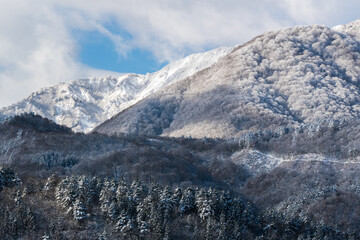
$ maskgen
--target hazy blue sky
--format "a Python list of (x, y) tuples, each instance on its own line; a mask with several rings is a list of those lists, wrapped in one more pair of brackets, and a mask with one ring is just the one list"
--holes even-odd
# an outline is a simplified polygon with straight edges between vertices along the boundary
[(322, 24), (331, 27), (335, 25), (348, 23), (359, 18), (360, 1), (356, 0), (251, 0), (121, 0), (0, 0), (0, 107), (13, 103), (25, 97), (35, 90), (58, 83), (96, 75), (117, 74), (113, 72), (134, 72), (139, 73), (154, 72), (169, 62), (195, 52), (199, 52), (222, 46), (230, 46), (242, 43), (265, 31), (297, 25)]

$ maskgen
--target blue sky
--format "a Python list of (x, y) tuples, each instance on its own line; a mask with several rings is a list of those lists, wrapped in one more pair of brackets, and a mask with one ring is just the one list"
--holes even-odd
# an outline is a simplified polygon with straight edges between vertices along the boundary
[(19, 0), (0, 0), (0, 107), (15, 103), (41, 88), (59, 83), (92, 76), (115, 75), (120, 72), (148, 73), (158, 70), (167, 63), (196, 52), (200, 52), (223, 46), (231, 46), (243, 43), (263, 32), (298, 25), (322, 24), (331, 27), (335, 25), (348, 23), (357, 19), (360, 8), (360, 1), (356, 0), (299, 0), (181, 0), (104, 0), (100, 1), (90, 0), (33, 0), (29, 1)]
[(79, 47), (78, 57), (80, 62), (92, 68), (100, 69), (108, 71), (124, 73), (129, 72), (144, 74), (154, 72), (166, 65), (167, 61), (159, 62), (150, 51), (139, 48), (132, 49), (124, 55), (120, 55), (116, 52), (116, 48), (111, 40), (105, 36), (95, 31), (88, 32), (78, 32), (73, 34), (76, 35), (77, 43)]

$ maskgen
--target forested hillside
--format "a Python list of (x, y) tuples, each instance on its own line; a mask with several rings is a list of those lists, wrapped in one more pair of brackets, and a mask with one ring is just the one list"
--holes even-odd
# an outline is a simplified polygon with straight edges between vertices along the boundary
[[(97, 134), (80, 134), (35, 115), (28, 114), (7, 119), (0, 126), (0, 142), (3, 166), (0, 175), (1, 185), (0, 200), (2, 219), (0, 231), (4, 239), (37, 239), (42, 238), (54, 239), (260, 239), (355, 239), (358, 235), (360, 186), (358, 176), (357, 151), (349, 152), (345, 146), (331, 153), (324, 142), (336, 141), (335, 135), (341, 136), (347, 142), (356, 142), (356, 137), (349, 134), (348, 138), (344, 137), (347, 127), (357, 125), (353, 123), (337, 122), (333, 123), (321, 122), (317, 125), (305, 125), (299, 129), (280, 128), (273, 131), (250, 133), (229, 140), (217, 139), (167, 138), (129, 135), (109, 136)], [(298, 152), (292, 150), (286, 151), (282, 146), (290, 146), (289, 138), (298, 146)]]

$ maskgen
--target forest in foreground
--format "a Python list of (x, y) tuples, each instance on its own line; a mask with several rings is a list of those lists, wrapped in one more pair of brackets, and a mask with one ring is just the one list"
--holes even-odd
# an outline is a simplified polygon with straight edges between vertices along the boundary
[(1, 167), (0, 172), (0, 197), (1, 214), (0, 233), (3, 239), (151, 239), (358, 239), (359, 235), (357, 231), (348, 231), (344, 232), (321, 223), (316, 223), (310, 220), (301, 220), (297, 218), (287, 218), (281, 212), (273, 211), (260, 212), (252, 203), (230, 193), (213, 188), (171, 186), (167, 185), (161, 186), (156, 183), (148, 183), (137, 181), (128, 182), (123, 179), (113, 179), (82, 176), (72, 176), (60, 177), (52, 174), (47, 180), (24, 175), (21, 180), (11, 168)]

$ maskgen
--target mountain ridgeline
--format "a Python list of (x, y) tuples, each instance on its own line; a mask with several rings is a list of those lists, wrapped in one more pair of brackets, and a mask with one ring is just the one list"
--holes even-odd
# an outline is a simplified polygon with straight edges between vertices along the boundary
[(64, 125), (77, 132), (89, 132), (96, 126), (108, 119), (122, 110), (132, 105), (152, 93), (170, 84), (178, 81), (198, 71), (208, 67), (232, 50), (232, 47), (222, 47), (208, 52), (191, 55), (170, 64), (166, 66), (157, 72), (145, 75), (129, 73), (130, 74), (123, 74), (117, 77), (96, 77), (63, 83), (50, 87), (42, 89), (23, 100), (17, 103), (0, 110), (0, 118), (8, 117), (27, 112), (32, 112), (52, 120), (60, 125)]
[(358, 118), (360, 114), (359, 76), (360, 72), (360, 43), (354, 35), (344, 33), (322, 26), (307, 26), (305, 27), (295, 27), (266, 33), (235, 49), (212, 66), (167, 87), (151, 95), (97, 127), (94, 131), (107, 134), (124, 133), (144, 134), (180, 137), (180, 136), (229, 138), (238, 136), (247, 131), (255, 131), (259, 129), (273, 129), (279, 126), (298, 126), (305, 123), (310, 123), (326, 119), (339, 120), (345, 118)]

